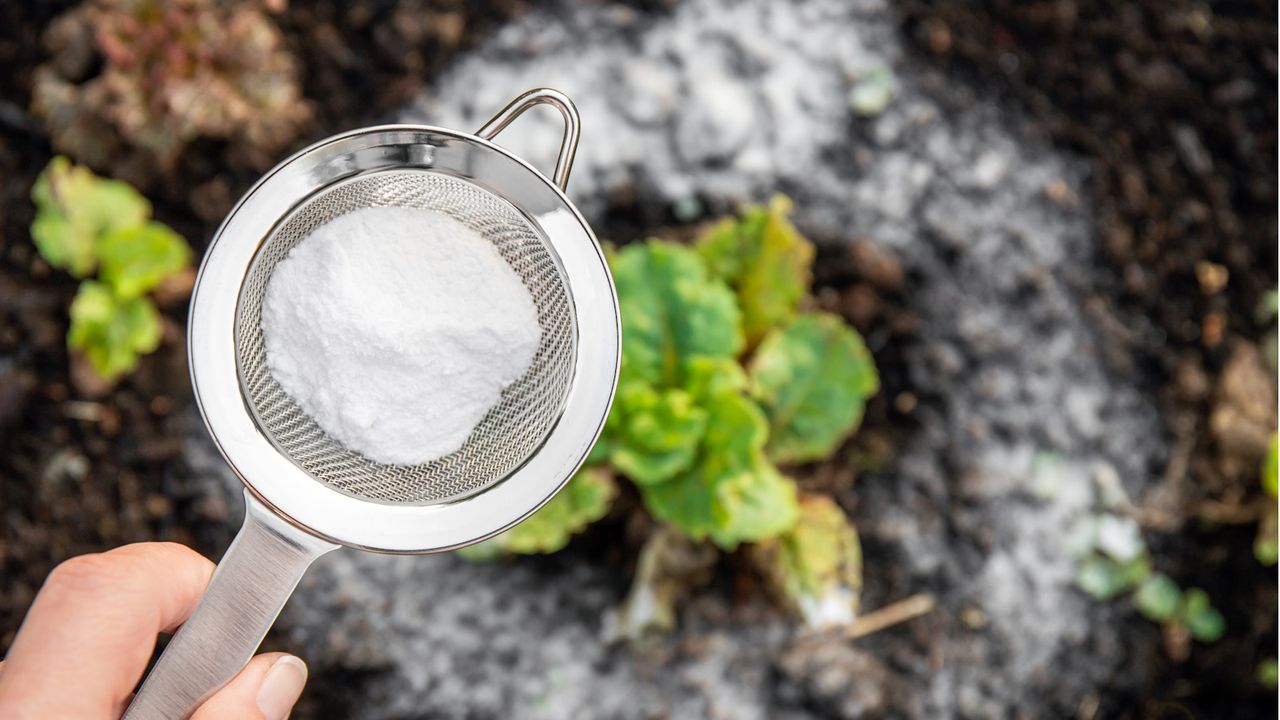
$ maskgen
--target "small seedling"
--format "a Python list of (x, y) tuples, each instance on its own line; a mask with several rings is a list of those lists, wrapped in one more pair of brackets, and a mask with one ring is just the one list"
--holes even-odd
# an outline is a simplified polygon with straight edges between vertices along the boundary
[(1069, 545), (1078, 555), (1076, 583), (1081, 590), (1098, 600), (1107, 601), (1130, 593), (1135, 607), (1144, 617), (1205, 643), (1217, 641), (1225, 630), (1225, 621), (1220, 612), (1213, 607), (1206, 592), (1198, 587), (1183, 591), (1174, 580), (1153, 570), (1150, 555), (1136, 523), (1130, 518), (1106, 510), (1081, 518), (1069, 541)]
[(83, 280), (70, 309), (69, 348), (82, 353), (101, 377), (111, 383), (135, 368), (140, 355), (155, 351), (161, 340), (160, 316), (147, 294), (166, 279), (190, 266), (191, 251), (184, 239), (167, 226), (150, 219), (151, 204), (126, 183), (99, 177), (63, 157), (55, 157), (36, 180), (32, 194), (37, 210), (30, 232), (38, 251), (49, 264)]

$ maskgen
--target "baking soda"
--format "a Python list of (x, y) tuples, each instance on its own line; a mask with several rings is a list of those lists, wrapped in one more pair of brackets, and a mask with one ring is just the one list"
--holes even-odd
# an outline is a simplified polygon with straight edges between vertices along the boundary
[(459, 449), (487, 411), (499, 401), (503, 389), (526, 373), (541, 340), (536, 309), (526, 286), (489, 241), (455, 219), (434, 211), (405, 208), (363, 208), (338, 217), (307, 235), (275, 268), (268, 283), (262, 307), (262, 326), (268, 367), (279, 384), (318, 425), (347, 448), (380, 463), (411, 465), (435, 460)]

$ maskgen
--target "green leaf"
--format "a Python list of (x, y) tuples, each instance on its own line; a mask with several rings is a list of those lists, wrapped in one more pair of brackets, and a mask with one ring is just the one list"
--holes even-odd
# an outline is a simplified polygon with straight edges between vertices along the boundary
[(698, 445), (696, 463), (687, 470), (664, 482), (639, 486), (646, 504), (653, 516), (676, 526), (695, 539), (706, 538), (712, 531), (728, 528), (740, 492), (752, 482), (739, 476), (755, 473), (761, 449), (767, 436), (767, 428), (761, 411), (751, 400), (737, 393), (723, 393), (707, 401), (704, 407), (707, 413), (706, 430)]
[(750, 399), (736, 392), (722, 392), (706, 400), (707, 428), (698, 447), (697, 460), (691, 468), (664, 482), (641, 486), (642, 497), (651, 513), (660, 520), (670, 523), (695, 539), (710, 537), (723, 548), (732, 549), (740, 543), (770, 537), (789, 528), (797, 516), (794, 484), (770, 464), (761, 451), (768, 433), (763, 413)]
[(1151, 574), (1149, 561), (1144, 556), (1127, 563), (1120, 563), (1110, 558), (1097, 554), (1090, 554), (1081, 560), (1077, 568), (1076, 583), (1081, 590), (1098, 600), (1109, 600), (1135, 587), (1147, 579)]
[(617, 489), (612, 476), (606, 468), (582, 468), (561, 491), (530, 517), (493, 540), (496, 545), (507, 551), (522, 554), (554, 553), (567, 545), (572, 536), (606, 515), (616, 495)]
[(776, 538), (752, 546), (751, 557), (774, 593), (809, 626), (814, 628), (851, 623), (856, 618), (862, 581), (862, 556), (856, 529), (838, 505), (827, 496), (803, 496), (798, 505), (798, 520), (791, 529)]
[(656, 387), (679, 387), (684, 363), (694, 356), (733, 358), (743, 347), (740, 312), (732, 292), (723, 282), (710, 276), (701, 258), (691, 249), (666, 242), (651, 240), (645, 243), (630, 245), (611, 255), (611, 266), (618, 294), (623, 329), (621, 381), (642, 380)]
[(768, 415), (770, 427), (768, 454), (775, 462), (788, 463), (817, 459), (830, 455), (859, 424), (867, 398), (878, 390), (879, 382), (874, 363), (860, 336), (837, 317), (823, 313), (800, 315), (787, 324), (770, 332), (757, 349), (750, 366), (752, 391)]
[(748, 344), (754, 345), (773, 327), (793, 315), (799, 302), (808, 292), (811, 280), (810, 271), (814, 253), (813, 247), (794, 227), (787, 218), (792, 206), (789, 199), (777, 195), (768, 207), (750, 207), (737, 219), (725, 219), (711, 228), (698, 239), (697, 248), (713, 275), (723, 279), (735, 290), (742, 311), (743, 329)]
[(1174, 581), (1162, 574), (1154, 574), (1139, 587), (1134, 596), (1134, 602), (1141, 613), (1150, 620), (1157, 622), (1162, 622), (1171, 618), (1177, 611), (1182, 600), (1182, 594), (1180, 589)]
[(641, 495), (647, 509), (655, 518), (677, 528), (694, 539), (705, 539), (720, 523), (724, 522), (727, 512), (720, 504), (717, 494), (718, 486), (726, 478), (710, 477), (698, 471), (689, 471), (663, 483), (640, 486)]
[(154, 351), (159, 345), (162, 333), (159, 314), (146, 297), (118, 298), (107, 285), (93, 281), (83, 281), (71, 307), (71, 321), (67, 345), (84, 353), (95, 370), (105, 379), (113, 381), (136, 366), (139, 355)]
[(702, 356), (695, 356), (687, 361), (684, 366), (684, 388), (693, 398), (702, 401), (724, 393), (735, 393), (747, 390), (748, 380), (745, 372), (737, 361), (729, 358), (714, 358)]
[(723, 549), (732, 550), (743, 542), (756, 542), (771, 538), (793, 527), (799, 516), (795, 483), (782, 474), (761, 454), (756, 453), (750, 472), (736, 474), (733, 479), (721, 485), (718, 500), (725, 509), (725, 523), (709, 532), (712, 540)]
[(642, 382), (631, 381), (621, 387), (606, 426), (610, 439), (610, 459), (614, 466), (640, 485), (655, 483), (667, 480), (693, 464), (699, 443), (707, 426), (707, 412), (696, 405), (692, 396), (680, 389), (659, 391)]
[(1217, 640), (1225, 633), (1225, 620), (1219, 611), (1212, 607), (1207, 593), (1202, 588), (1190, 588), (1183, 594), (1183, 602), (1178, 615), (1180, 621), (1186, 626), (1193, 638), (1202, 642), (1209, 643)]
[(104, 235), (99, 243), (100, 270), (99, 279), (111, 285), (118, 297), (128, 298), (139, 297), (152, 289), (168, 276), (184, 269), (190, 261), (191, 251), (183, 238), (163, 224), (153, 221), (140, 225), (113, 229)]
[(84, 277), (92, 272), (98, 261), (98, 244), (101, 236), (112, 230), (137, 226), (145, 222), (151, 211), (149, 202), (126, 183), (98, 177), (85, 167), (72, 165), (66, 157), (54, 157), (36, 181), (31, 192), (38, 211), (31, 227), (32, 238), (43, 258), (53, 266), (66, 270), (76, 277)]

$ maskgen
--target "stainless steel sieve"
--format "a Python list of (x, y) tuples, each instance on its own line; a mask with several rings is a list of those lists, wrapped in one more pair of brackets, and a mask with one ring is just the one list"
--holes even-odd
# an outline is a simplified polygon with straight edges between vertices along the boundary
[[(601, 248), (585, 221), (564, 194), (579, 135), (578, 113), (569, 98), (552, 89), (535, 89), (515, 99), (473, 135), (435, 127), (402, 125), (365, 128), (326, 139), (297, 153), (266, 174), (237, 204), (216, 234), (201, 267), (191, 303), (188, 352), (196, 401), (216, 445), (245, 486), (246, 516), (241, 530), (223, 557), (199, 606), (171, 641), (124, 716), (128, 720), (183, 718), (245, 666), (310, 563), (340, 545), (382, 553), (421, 554), (458, 548), (494, 536), (521, 521), (550, 499), (576, 471), (598, 436), (612, 400), (619, 365), (620, 329), (616, 296)], [(439, 460), (415, 466), (382, 465), (345, 448), (308, 418), (269, 374), (260, 327), (263, 292), (276, 264), (315, 228), (347, 212), (366, 207), (415, 207), (446, 213), (488, 239), (528, 287), (537, 309), (542, 339), (528, 373), (509, 386), (459, 450)], [(549, 104), (563, 115), (565, 129), (552, 180), (490, 140), (519, 115), (536, 104)]]

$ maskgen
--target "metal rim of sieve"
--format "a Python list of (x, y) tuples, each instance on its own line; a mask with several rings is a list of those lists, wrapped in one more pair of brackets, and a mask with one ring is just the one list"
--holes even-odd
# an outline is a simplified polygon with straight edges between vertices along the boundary
[[(393, 125), (364, 128), (330, 137), (298, 152), (265, 174), (241, 199), (216, 232), (199, 271), (191, 302), (188, 343), (191, 378), (199, 410), (220, 452), (251, 493), (293, 525), (325, 539), (361, 549), (391, 553), (421, 553), (452, 549), (490, 537), (516, 524), (551, 498), (579, 467), (601, 431), (612, 400), (619, 366), (621, 336), (617, 300), (601, 247), (584, 219), (563, 192), (576, 141), (576, 112), (567, 98), (552, 90), (536, 90), (518, 98), (475, 135), (432, 126)], [(473, 185), (514, 207), (541, 236), (559, 264), (577, 325), (576, 359), (560, 416), (537, 449), (505, 478), (465, 498), (433, 504), (392, 504), (356, 497), (317, 480), (280, 451), (259, 425), (239, 378), (235, 329), (240, 292), (259, 250), (281, 221), (320, 192), (363, 176), (406, 170), (438, 173)], [(517, 156), (489, 141), (523, 110), (537, 103), (552, 103), (565, 115), (566, 129), (554, 182)]]

